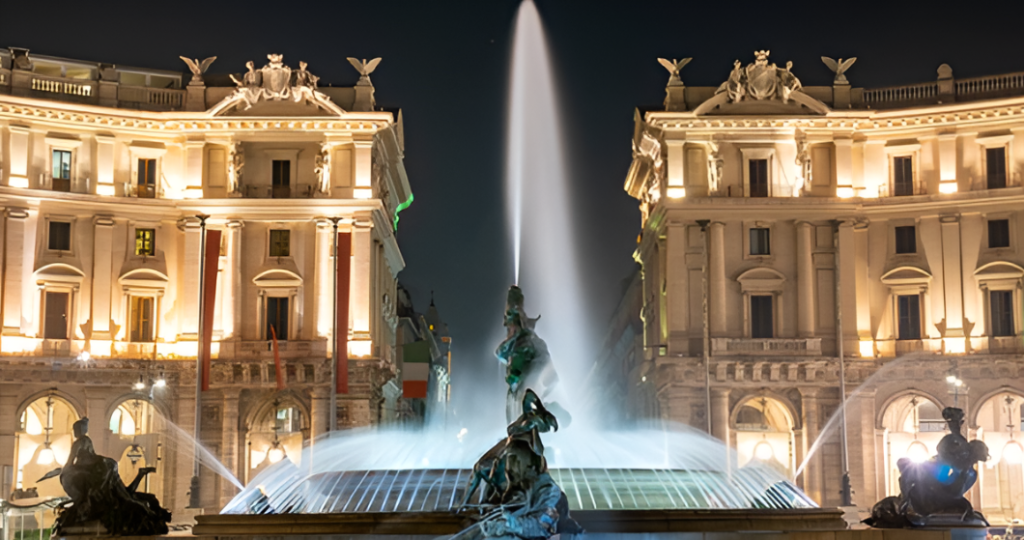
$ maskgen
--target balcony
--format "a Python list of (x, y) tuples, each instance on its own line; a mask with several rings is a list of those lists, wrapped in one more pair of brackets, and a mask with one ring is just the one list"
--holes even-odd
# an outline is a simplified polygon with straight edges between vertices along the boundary
[[(264, 360), (273, 361), (273, 341), (226, 341), (221, 343), (218, 358), (227, 358), (241, 360)], [(327, 344), (325, 340), (316, 341), (278, 341), (279, 356), (283, 359), (318, 358), (327, 358)]]
[(135, 108), (149, 110), (176, 110), (181, 108), (186, 91), (182, 89), (173, 89), (155, 88), (140, 86), (126, 86), (122, 85), (118, 87), (117, 98), (120, 106), (124, 108)]
[(713, 355), (725, 355), (782, 356), (818, 356), (822, 355), (821, 338), (775, 338), (765, 339), (743, 338), (711, 338), (711, 350)]
[(286, 199), (295, 199), (314, 198), (316, 193), (314, 186), (310, 184), (299, 184), (294, 186), (244, 185), (240, 186), (240, 191), (243, 198), (263, 198)]

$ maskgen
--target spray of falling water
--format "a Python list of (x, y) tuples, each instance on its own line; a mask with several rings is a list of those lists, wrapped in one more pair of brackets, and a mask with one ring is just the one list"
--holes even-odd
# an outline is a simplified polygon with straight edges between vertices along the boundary
[(592, 322), (580, 286), (580, 267), (575, 250), (573, 210), (559, 118), (560, 113), (550, 57), (540, 14), (532, 0), (526, 0), (521, 3), (516, 17), (510, 83), (507, 143), (506, 195), (509, 229), (514, 252), (516, 283), (522, 286), (526, 297), (526, 311), (531, 316), (543, 316), (537, 327), (538, 334), (546, 341), (570, 402), (578, 400), (573, 387), (565, 381), (583, 381), (590, 367), (590, 341), (586, 327)]
[(199, 452), (199, 460), (201, 464), (225, 479), (240, 490), (245, 489), (243, 485), (231, 471), (206, 448), (201, 444), (197, 444), (194, 437), (157, 410), (156, 415), (165, 425), (164, 432), (167, 448), (183, 457), (191, 457), (197, 448)]

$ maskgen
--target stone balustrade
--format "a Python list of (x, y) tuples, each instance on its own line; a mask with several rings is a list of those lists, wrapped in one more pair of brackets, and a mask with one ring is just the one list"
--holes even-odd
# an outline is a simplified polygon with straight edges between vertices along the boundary
[(797, 356), (821, 356), (821, 338), (797, 338), (793, 339), (781, 338), (764, 339), (744, 338), (711, 338), (711, 350), (713, 355), (774, 355)]

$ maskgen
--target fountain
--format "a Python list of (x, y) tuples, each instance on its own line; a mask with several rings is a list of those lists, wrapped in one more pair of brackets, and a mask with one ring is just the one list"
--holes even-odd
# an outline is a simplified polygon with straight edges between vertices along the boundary
[[(506, 364), (506, 419), (511, 421), (525, 398), (538, 396), (559, 420), (559, 430), (545, 433), (541, 455), (551, 480), (560, 488), (573, 518), (591, 533), (714, 531), (772, 531), (846, 528), (838, 510), (820, 508), (767, 461), (756, 460), (740, 468), (736, 453), (722, 442), (688, 426), (664, 423), (659, 427), (611, 427), (600, 410), (580, 395), (580, 387), (557, 381), (584, 381), (591, 357), (585, 324), (587, 308), (576, 278), (579, 274), (572, 238), (572, 216), (552, 74), (539, 13), (531, 0), (523, 1), (516, 19), (510, 97), (506, 194), (516, 280), (506, 305), (507, 336), (496, 353)], [(260, 473), (217, 515), (198, 516), (195, 535), (284, 536), (346, 534), (455, 534), (480, 516), (474, 506), (488, 501), (488, 489), (470, 489), (482, 475), (493, 480), (490, 470), (514, 432), (470, 416), (450, 425), (435, 421), (421, 428), (385, 427), (334, 432), (311, 441), (298, 456), (291, 455)], [(523, 308), (523, 288), (537, 295), (530, 312), (543, 314), (542, 320), (528, 318)], [(473, 403), (476, 410), (501, 406), (498, 401)]]

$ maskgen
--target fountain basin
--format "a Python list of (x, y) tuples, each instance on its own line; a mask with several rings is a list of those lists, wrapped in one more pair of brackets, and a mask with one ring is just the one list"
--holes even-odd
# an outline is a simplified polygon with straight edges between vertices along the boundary
[[(457, 533), (471, 522), (466, 518), (449, 512), (367, 512), (363, 513), (239, 515), (224, 514), (197, 516), (193, 534), (197, 536), (236, 537), (281, 537), (317, 535), (442, 535)], [(806, 508), (789, 510), (771, 509), (703, 510), (697, 509), (659, 510), (585, 510), (572, 512), (573, 517), (591, 533), (647, 533), (769, 531), (840, 531), (846, 527), (839, 509)], [(922, 536), (920, 540), (930, 540), (931, 536)], [(935, 539), (943, 538), (940, 533)]]

